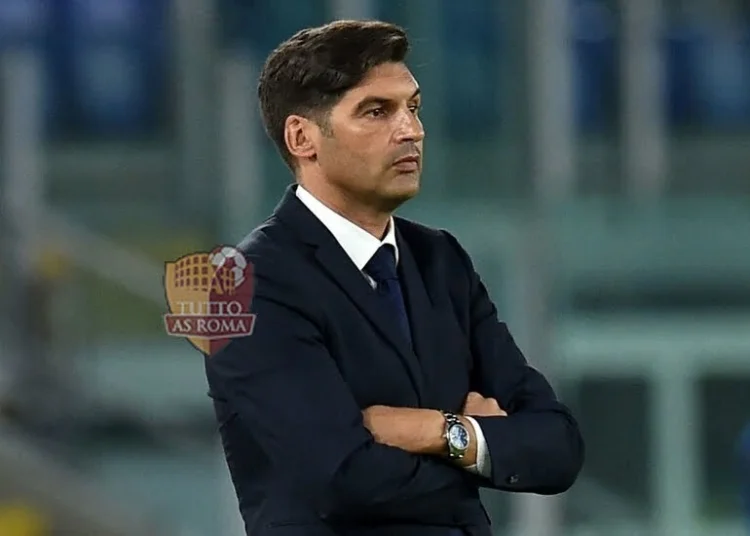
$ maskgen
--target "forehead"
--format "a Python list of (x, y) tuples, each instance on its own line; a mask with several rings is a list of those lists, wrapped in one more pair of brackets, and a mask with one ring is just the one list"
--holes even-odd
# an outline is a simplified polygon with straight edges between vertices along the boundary
[(347, 93), (344, 100), (359, 100), (372, 96), (391, 99), (405, 99), (411, 97), (418, 88), (418, 83), (408, 68), (402, 63), (385, 63), (377, 66), (370, 70), (364, 79)]

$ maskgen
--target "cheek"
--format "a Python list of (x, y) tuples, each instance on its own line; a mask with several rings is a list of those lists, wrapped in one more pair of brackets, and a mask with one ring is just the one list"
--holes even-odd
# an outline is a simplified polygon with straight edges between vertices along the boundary
[(372, 167), (380, 169), (389, 158), (389, 145), (386, 138), (385, 142), (383, 137), (373, 137), (368, 139), (358, 146), (358, 151), (363, 161), (366, 161)]
[(356, 182), (361, 183), (361, 178), (370, 174), (368, 157), (355, 148), (345, 144), (332, 144), (319, 156), (319, 164), (329, 179), (337, 183), (350, 184), (353, 178), (358, 178)]
[(355, 169), (363, 171), (381, 169), (386, 158), (384, 149), (379, 146), (375, 140), (358, 140), (354, 143), (341, 144), (329, 156), (333, 161), (332, 163), (337, 166), (344, 166), (350, 170)]
[(380, 176), (388, 165), (389, 157), (388, 137), (385, 131), (368, 131), (344, 128), (340, 126), (333, 131), (337, 134), (332, 138), (324, 139), (319, 154), (320, 165), (332, 175), (345, 177), (355, 175), (363, 179), (368, 176)]

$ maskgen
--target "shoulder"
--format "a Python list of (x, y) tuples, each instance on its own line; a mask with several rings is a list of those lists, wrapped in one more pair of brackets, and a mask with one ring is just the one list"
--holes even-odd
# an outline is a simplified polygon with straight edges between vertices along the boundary
[(309, 267), (310, 261), (307, 249), (276, 217), (272, 216), (245, 236), (236, 247), (243, 255), (252, 268), (258, 294), (276, 297), (284, 297), (284, 301), (293, 301), (306, 294), (305, 274), (311, 273), (305, 268)]
[(290, 243), (291, 237), (287, 234), (279, 221), (272, 216), (254, 229), (239, 242), (236, 247), (245, 257), (255, 265), (264, 266), (283, 262), (285, 258), (293, 254), (293, 248)]
[(459, 264), (465, 269), (472, 269), (472, 264), (469, 255), (454, 235), (446, 229), (432, 227), (401, 217), (395, 218), (397, 228), (411, 248), (428, 253), (432, 259), (436, 257), (444, 262)]
[(267, 258), (272, 259), (280, 256), (287, 255), (292, 251), (291, 242), (292, 237), (289, 233), (285, 232), (285, 228), (276, 217), (272, 216), (254, 229), (242, 239), (236, 247), (240, 251), (247, 257)]

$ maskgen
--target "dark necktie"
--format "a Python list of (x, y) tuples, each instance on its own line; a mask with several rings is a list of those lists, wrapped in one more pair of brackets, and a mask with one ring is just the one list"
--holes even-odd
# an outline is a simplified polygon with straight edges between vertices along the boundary
[(388, 310), (398, 321), (407, 342), (411, 345), (411, 331), (402, 291), (397, 273), (395, 253), (394, 248), (390, 245), (382, 245), (364, 267), (364, 272), (376, 282), (376, 291)]
[[(387, 310), (397, 319), (410, 347), (412, 343), (410, 327), (404, 299), (397, 272), (395, 253), (393, 246), (389, 245), (382, 245), (373, 256), (364, 268), (364, 272), (375, 281), (379, 299), (383, 300)], [(450, 536), (465, 536), (465, 532), (457, 528), (450, 531)]]

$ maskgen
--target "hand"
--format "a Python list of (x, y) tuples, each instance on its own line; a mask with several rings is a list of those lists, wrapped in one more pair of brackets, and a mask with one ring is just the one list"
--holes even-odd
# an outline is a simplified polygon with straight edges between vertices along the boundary
[(467, 396), (462, 409), (462, 414), (464, 415), (480, 417), (503, 416), (503, 417), (507, 416), (507, 412), (502, 409), (495, 398), (486, 398), (479, 393), (471, 391)]
[(444, 450), (445, 446), (443, 438), (444, 419), (440, 412), (433, 410), (414, 408), (401, 408), (376, 405), (363, 410), (363, 419), (365, 427), (371, 432), (376, 442), (405, 450), (414, 454), (439, 454)]

